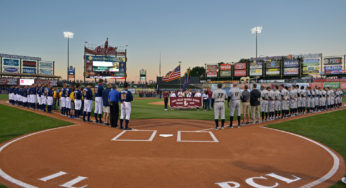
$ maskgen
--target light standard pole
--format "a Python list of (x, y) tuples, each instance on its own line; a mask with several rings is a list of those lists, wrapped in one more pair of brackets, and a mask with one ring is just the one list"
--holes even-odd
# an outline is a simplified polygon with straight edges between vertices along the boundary
[(257, 60), (258, 48), (258, 34), (261, 33), (262, 29), (262, 26), (255, 26), (257, 27), (253, 27), (251, 30), (251, 33), (254, 34), (256, 34), (256, 58)]
[(69, 72), (68, 74), (69, 68), (69, 39), (72, 38), (73, 38), (74, 34), (73, 32), (63, 32), (65, 38), (67, 38), (67, 83), (69, 80)]

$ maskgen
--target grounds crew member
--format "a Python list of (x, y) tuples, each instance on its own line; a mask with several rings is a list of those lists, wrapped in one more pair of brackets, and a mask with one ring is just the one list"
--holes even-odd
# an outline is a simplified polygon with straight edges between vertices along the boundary
[(94, 114), (96, 122), (97, 123), (103, 123), (102, 120), (102, 107), (103, 109), (102, 101), (103, 103), (102, 94), (104, 89), (103, 86), (103, 79), (99, 79), (99, 81), (97, 87), (95, 91), (95, 107)]
[[(240, 109), (240, 99), (241, 93), (236, 83), (235, 83), (231, 89), (230, 90), (228, 101), (228, 106), (230, 106), (230, 123), (229, 128), (232, 128), (233, 119), (234, 113), (234, 111), (238, 111), (237, 112), (238, 128), (240, 128), (240, 118), (241, 114)], [(231, 107), (229, 104), (230, 100), (231, 102)]]
[(110, 83), (108, 83), (106, 89), (103, 90), (102, 94), (103, 106), (104, 120), (104, 124), (108, 126), (109, 124), (110, 126), (110, 116), (109, 118), (110, 112), (110, 106), (109, 99), (108, 99), (110, 91), (111, 91), (111, 87)]
[(117, 127), (118, 123), (119, 111), (119, 105), (118, 103), (120, 99), (120, 94), (116, 89), (116, 85), (114, 85), (112, 90), (110, 92), (108, 97), (110, 104), (110, 121), (111, 127)]
[(83, 121), (86, 121), (85, 118), (87, 115), (87, 121), (89, 122), (93, 122), (90, 120), (90, 116), (92, 108), (92, 102), (93, 94), (91, 88), (91, 84), (87, 84), (89, 85), (83, 90), (84, 104)]
[(215, 125), (215, 129), (218, 129), (219, 123), (219, 115), (221, 118), (221, 129), (224, 129), (225, 117), (225, 108), (224, 104), (227, 97), (227, 96), (226, 92), (222, 89), (222, 84), (220, 83), (217, 85), (218, 89), (214, 91), (212, 96), (214, 103), (214, 115)]
[(131, 102), (133, 101), (133, 97), (131, 92), (128, 89), (129, 85), (126, 83), (124, 84), (124, 88), (120, 93), (121, 110), (120, 123), (120, 128), (123, 129), (123, 121), (125, 117), (125, 130), (130, 130), (132, 129), (128, 127), (131, 113)]

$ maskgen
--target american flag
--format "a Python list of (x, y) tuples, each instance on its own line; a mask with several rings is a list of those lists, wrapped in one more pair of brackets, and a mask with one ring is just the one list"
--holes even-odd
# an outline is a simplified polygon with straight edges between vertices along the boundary
[(180, 66), (181, 65), (177, 66), (174, 70), (167, 73), (165, 77), (162, 78), (162, 81), (168, 82), (171, 81), (181, 78)]

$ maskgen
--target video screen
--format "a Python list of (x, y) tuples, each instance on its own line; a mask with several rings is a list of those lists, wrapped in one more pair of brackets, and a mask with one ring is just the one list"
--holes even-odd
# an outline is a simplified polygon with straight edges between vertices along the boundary
[(34, 84), (34, 79), (20, 79), (20, 85), (25, 86), (30, 86)]

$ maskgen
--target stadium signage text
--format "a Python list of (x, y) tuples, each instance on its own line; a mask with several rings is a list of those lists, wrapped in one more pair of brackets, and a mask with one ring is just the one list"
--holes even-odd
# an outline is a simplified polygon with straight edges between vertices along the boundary
[[(277, 187), (279, 186), (281, 182), (284, 182), (286, 184), (290, 184), (295, 182), (301, 180), (301, 178), (294, 175), (291, 176), (293, 177), (286, 177), (279, 175), (275, 173), (271, 173), (262, 176), (254, 177), (250, 177), (245, 180), (245, 183), (250, 186), (256, 188), (273, 187)], [(226, 181), (228, 182), (224, 182), (214, 183), (217, 185), (222, 188), (237, 188), (241, 187), (241, 184), (237, 182), (233, 181)], [(269, 180), (270, 182), (274, 182), (269, 187), (267, 182), (266, 185), (262, 185), (263, 182)]]
[(198, 108), (202, 107), (202, 101), (201, 97), (171, 97), (170, 100), (170, 107), (173, 108)]
[(6, 58), (17, 59), (33, 60), (34, 61), (41, 61), (41, 58), (39, 57), (21, 56), (17, 55), (3, 54), (0, 53), (0, 57)]

